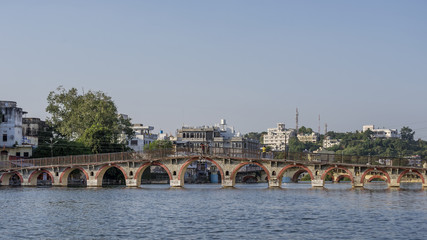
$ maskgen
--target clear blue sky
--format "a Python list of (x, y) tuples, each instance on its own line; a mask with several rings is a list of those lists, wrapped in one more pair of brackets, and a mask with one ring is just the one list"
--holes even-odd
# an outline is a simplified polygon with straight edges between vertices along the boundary
[(4, 1), (0, 2), (0, 99), (16, 101), (32, 117), (45, 118), (46, 96), (60, 85), (86, 90), (100, 90), (112, 97), (121, 113), (128, 114), (135, 123), (154, 125), (157, 131), (161, 129), (172, 133), (183, 125), (211, 125), (224, 118), (240, 132), (263, 131), (283, 121), (287, 127), (295, 128), (295, 108), (299, 108), (300, 124), (317, 130), (319, 113), (321, 117), (321, 132), (327, 122), (328, 130), (341, 131), (361, 130), (363, 124), (374, 124), (379, 127), (398, 128), (409, 125), (417, 132), (416, 137), (427, 138), (427, 1), (247, 1)]

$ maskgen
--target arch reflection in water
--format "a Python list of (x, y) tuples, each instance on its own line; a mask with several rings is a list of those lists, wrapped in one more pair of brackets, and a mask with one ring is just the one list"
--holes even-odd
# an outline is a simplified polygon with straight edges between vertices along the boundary
[(78, 169), (73, 169), (69, 175), (68, 174), (67, 185), (69, 187), (86, 187), (87, 185), (87, 181), (86, 176), (83, 172), (82, 170)]

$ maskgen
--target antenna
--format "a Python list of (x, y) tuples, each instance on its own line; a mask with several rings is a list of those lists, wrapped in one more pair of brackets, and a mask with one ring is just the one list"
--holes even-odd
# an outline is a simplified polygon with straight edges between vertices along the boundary
[(327, 123), (325, 123), (325, 135), (324, 137), (326, 140), (327, 136)]
[(320, 137), (320, 113), (318, 116), (318, 133)]
[(299, 115), (298, 108), (296, 108), (296, 132), (298, 135), (298, 117)]

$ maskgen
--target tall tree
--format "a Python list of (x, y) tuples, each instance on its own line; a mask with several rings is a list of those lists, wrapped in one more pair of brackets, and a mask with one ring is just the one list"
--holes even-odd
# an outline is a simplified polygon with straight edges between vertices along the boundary
[(401, 133), (401, 138), (402, 140), (406, 140), (410, 142), (414, 141), (414, 137), (415, 133), (412, 129), (406, 126), (404, 126), (403, 128), (402, 126)]
[(48, 103), (46, 110), (51, 116), (47, 119), (49, 124), (54, 128), (56, 132), (68, 140), (72, 140), (80, 142), (91, 149), (93, 153), (119, 151), (124, 148), (118, 146), (121, 136), (130, 137), (131, 132), (130, 125), (130, 121), (124, 119), (118, 115), (116, 106), (110, 97), (100, 91), (95, 92), (91, 91), (83, 94), (79, 94), (77, 89), (73, 88), (66, 90), (61, 86), (50, 93), (47, 99)]

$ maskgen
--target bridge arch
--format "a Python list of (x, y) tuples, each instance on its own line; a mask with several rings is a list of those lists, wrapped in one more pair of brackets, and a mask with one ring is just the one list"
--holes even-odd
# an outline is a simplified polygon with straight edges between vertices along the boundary
[(368, 182), (370, 182), (374, 180), (375, 179), (381, 179), (385, 182), (388, 182), (388, 179), (385, 177), (381, 175), (374, 175), (370, 177), (367, 181)]
[(220, 172), (221, 177), (221, 181), (224, 181), (224, 173), (222, 168), (220, 164), (219, 164), (214, 160), (208, 157), (204, 157), (201, 159), (199, 157), (193, 157), (186, 161), (181, 167), (178, 174), (178, 180), (181, 180), (183, 184), (184, 180), (184, 176), (188, 166), (193, 162), (199, 160), (203, 160), (202, 159), (207, 160), (213, 163), (217, 167)]
[(347, 177), (347, 178), (351, 179), (349, 175), (342, 175), (338, 176), (335, 180), (335, 182), (339, 182), (343, 179)]
[(164, 165), (158, 162), (150, 162), (144, 164), (140, 167), (138, 169), (135, 173), (134, 176), (135, 181), (136, 179), (137, 185), (138, 186), (140, 186), (141, 185), (142, 175), (147, 168), (151, 166), (159, 166), (163, 168), (167, 173), (169, 177), (169, 180), (172, 180), (173, 178), (171, 173), (169, 169)]
[(270, 178), (270, 173), (267, 168), (263, 164), (256, 162), (245, 162), (241, 163), (235, 167), (230, 177), (230, 178), (234, 187), (237, 173), (243, 166), (251, 164), (257, 165), (263, 169), (267, 175), (268, 182), (269, 181), (271, 177)]
[(28, 183), (32, 186), (37, 186), (37, 180), (38, 176), (42, 173), (46, 173), (49, 177), (51, 179), (52, 185), (54, 182), (54, 178), (52, 174), (52, 173), (47, 170), (43, 169), (39, 170), (34, 170), (30, 175), (28, 179)]
[(419, 176), (423, 184), (425, 184), (425, 180), (421, 173), (419, 171), (415, 170), (412, 170), (408, 169), (404, 171), (399, 175), (399, 176), (397, 180), (397, 183), (400, 183), (402, 178), (408, 173), (413, 173)]
[(298, 168), (302, 169), (298, 171), (294, 174), (293, 179), (294, 181), (294, 178), (299, 176), (300, 174), (304, 172), (308, 172), (308, 173), (313, 181), (314, 177), (313, 173), (310, 171), (311, 170), (304, 165), (300, 164), (292, 164), (285, 166), (279, 173), (278, 178), (280, 183), (281, 183), (284, 175), (287, 170), (293, 168)]
[(348, 174), (340, 174), (343, 175), (348, 175), (349, 179), (350, 177), (351, 183), (354, 183), (354, 178), (350, 171), (347, 168), (339, 166), (335, 166), (328, 168), (323, 174), (322, 173), (321, 180), (325, 181), (324, 180), (327, 174), (331, 171), (335, 169), (339, 169), (344, 171)]
[(17, 175), (19, 177), (21, 185), (24, 181), (22, 176), (19, 172), (15, 171), (13, 172), (5, 173), (1, 175), (0, 181), (1, 185), (9, 185), (10, 181), (11, 178), (15, 175)]
[(86, 181), (89, 180), (89, 176), (88, 174), (83, 168), (79, 167), (68, 167), (62, 172), (59, 179), (59, 184), (67, 186), (68, 184), (68, 178), (71, 172), (72, 172), (77, 169), (81, 171), (82, 171), (86, 178)]
[[(384, 178), (384, 176), (380, 177), (376, 177), (379, 178), (380, 178), (386, 181), (388, 183), (390, 183), (391, 179), (388, 173), (384, 170), (380, 168), (371, 168), (365, 171), (364, 172), (361, 177), (360, 183), (363, 183), (367, 174), (373, 171), (377, 171), (381, 172), (385, 175), (385, 179)], [(373, 180), (370, 177), (371, 181)], [(370, 182), (369, 179), (368, 182)], [(377, 175), (380, 176), (382, 175)]]
[(125, 180), (125, 182), (128, 178), (125, 170), (120, 166), (116, 164), (109, 164), (105, 165), (98, 170), (95, 176), (95, 178), (97, 182), (97, 186), (102, 186), (103, 178), (105, 174), (110, 168), (114, 167), (120, 170), (124, 176)]

